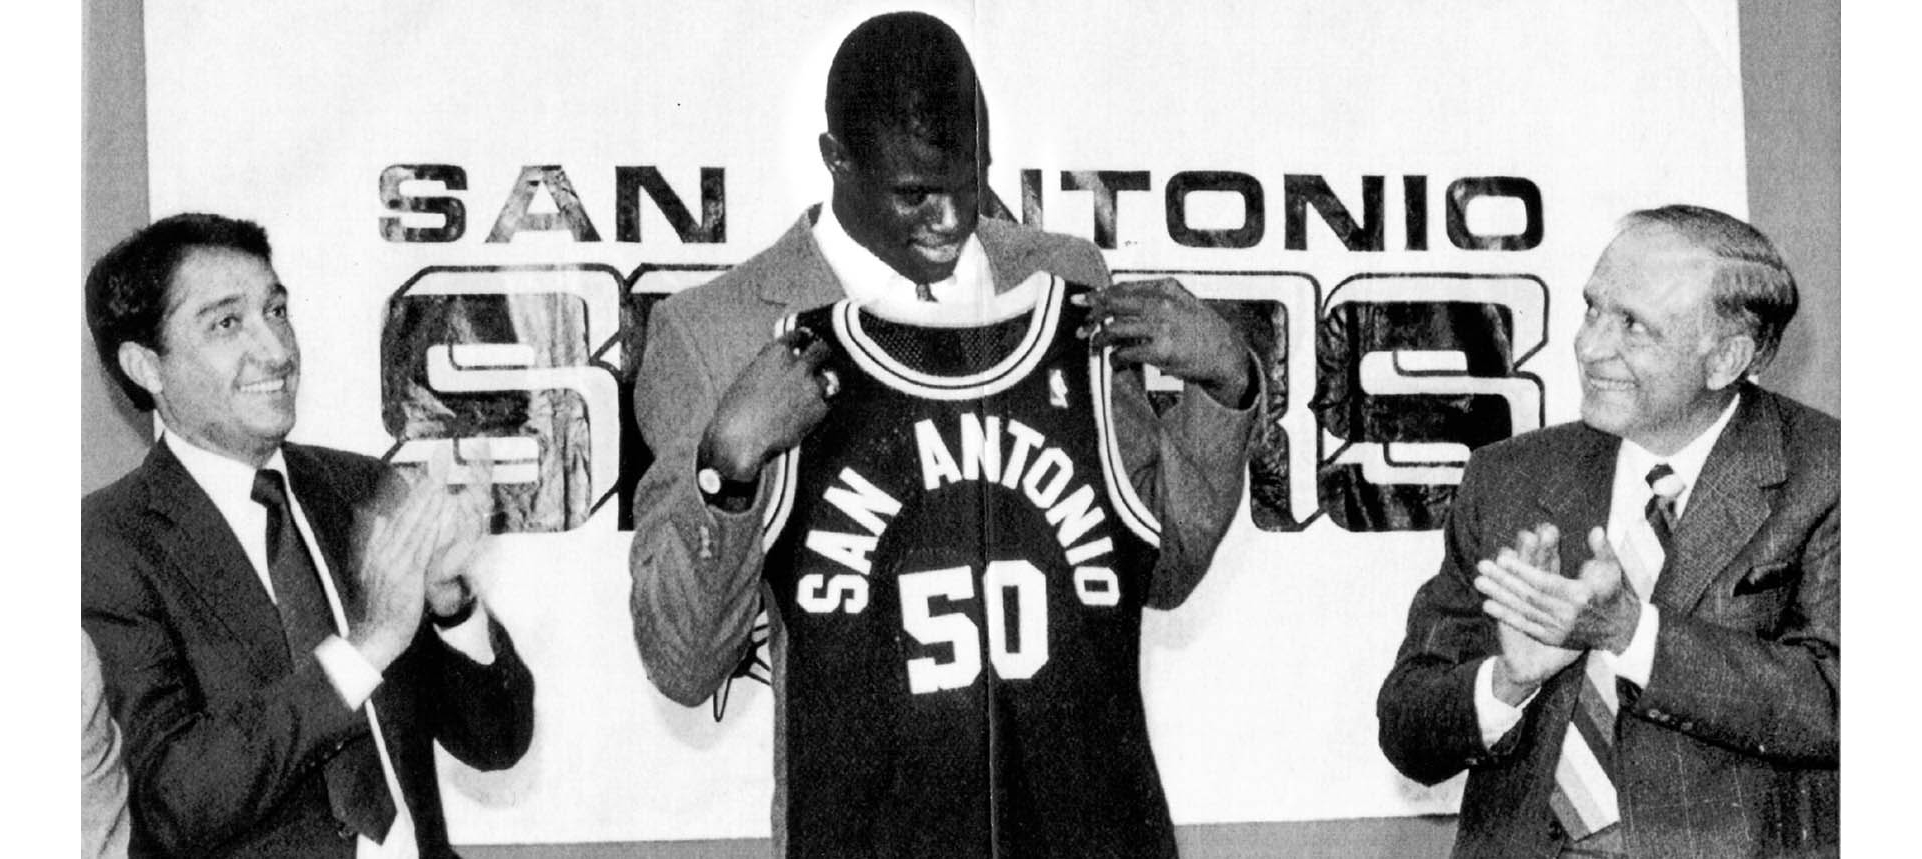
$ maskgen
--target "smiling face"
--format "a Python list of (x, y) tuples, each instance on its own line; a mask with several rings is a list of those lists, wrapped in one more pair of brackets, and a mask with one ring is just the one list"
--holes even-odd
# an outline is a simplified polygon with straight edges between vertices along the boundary
[(227, 248), (198, 248), (187, 253), (171, 277), (157, 350), (133, 342), (121, 345), (120, 359), (129, 376), (151, 393), (169, 430), (200, 447), (255, 466), (263, 465), (293, 427), (299, 375), (299, 351), (287, 309), (287, 293), (269, 264), (256, 256)]
[(922, 138), (891, 129), (877, 134), (871, 155), (858, 159), (829, 134), (822, 137), (822, 154), (834, 180), (833, 213), (854, 240), (906, 278), (918, 283), (931, 283), (951, 276), (964, 244), (974, 231), (978, 217), (979, 171), (972, 145), (943, 149)]
[(1574, 343), (1581, 374), (1582, 418), (1590, 426), (1630, 440), (1659, 455), (1671, 454), (1711, 426), (1723, 409), (1754, 345), (1747, 335), (1728, 332), (1712, 308), (1712, 283), (1717, 264), (1714, 258), (1662, 225), (1637, 224), (1627, 227), (1604, 252), (1583, 292), (1588, 309)]

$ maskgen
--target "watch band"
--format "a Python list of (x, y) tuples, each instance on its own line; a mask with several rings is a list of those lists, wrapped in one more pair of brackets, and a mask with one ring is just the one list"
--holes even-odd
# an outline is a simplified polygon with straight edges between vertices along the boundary
[(427, 612), (428, 618), (435, 627), (445, 630), (459, 626), (471, 618), (479, 599), (471, 595), (454, 614), (445, 616), (437, 614), (430, 610)]
[(713, 467), (703, 466), (697, 470), (697, 485), (706, 504), (712, 508), (732, 513), (744, 512), (752, 506), (758, 487), (758, 478), (744, 481), (729, 480)]

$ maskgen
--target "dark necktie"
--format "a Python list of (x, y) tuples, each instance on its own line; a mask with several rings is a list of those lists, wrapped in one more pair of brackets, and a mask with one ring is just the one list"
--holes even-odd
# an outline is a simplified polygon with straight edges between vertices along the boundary
[[(251, 497), (267, 511), (266, 544), (269, 570), (290, 656), (297, 660), (314, 650), (322, 640), (336, 632), (329, 606), (315, 564), (295, 524), (281, 473), (265, 468), (256, 473)], [(377, 843), (384, 839), (396, 815), (371, 732), (355, 735), (326, 763), (323, 771), (334, 816)]]
[(930, 283), (915, 283), (916, 289), (917, 299), (926, 302), (936, 302), (937, 300), (932, 292)]

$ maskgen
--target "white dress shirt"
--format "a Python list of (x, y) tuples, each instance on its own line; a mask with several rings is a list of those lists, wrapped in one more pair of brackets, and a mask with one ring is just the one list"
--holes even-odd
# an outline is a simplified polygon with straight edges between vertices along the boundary
[(965, 242), (950, 277), (927, 285), (935, 301), (919, 300), (915, 282), (902, 275), (848, 235), (828, 203), (823, 203), (811, 236), (850, 300), (882, 317), (899, 322), (928, 326), (967, 327), (1002, 321), (1030, 311), (1046, 279), (1031, 279), (997, 295), (989, 260), (976, 235), (971, 234)]
[[(1709, 454), (1738, 407), (1741, 399), (1738, 393), (1710, 427), (1670, 456), (1661, 457), (1624, 438), (1618, 451), (1611, 490), (1610, 513), (1605, 529), (1613, 549), (1621, 554), (1629, 528), (1646, 527), (1645, 509), (1652, 492), (1645, 475), (1657, 464), (1667, 463), (1684, 484), (1682, 493), (1675, 499), (1675, 516), (1679, 522)], [(1607, 663), (1617, 677), (1646, 688), (1652, 670), (1661, 613), (1650, 601), (1654, 588), (1653, 579), (1638, 594), (1641, 600), (1640, 618), (1629, 644), (1619, 656), (1605, 649), (1595, 649), (1591, 654)], [(1492, 681), (1495, 657), (1488, 657), (1478, 668), (1475, 687), (1475, 709), (1485, 747), (1491, 748), (1518, 723), (1534, 692), (1513, 708), (1494, 695)]]
[[(383, 843), (360, 835), (356, 849), (358, 859), (413, 859), (419, 855), (413, 822), (396, 777), (371, 696), (382, 680), (381, 673), (340, 634), (330, 635), (315, 648), (315, 657), (348, 709), (364, 707), (386, 783), (397, 814)], [(171, 431), (165, 431), (163, 442), (212, 501), (234, 533), (270, 599), (277, 601), (266, 552), (267, 509), (251, 497), (257, 468), (198, 447)], [(282, 452), (277, 449), (264, 467), (279, 471), (285, 480), (295, 525), (319, 573), (335, 629), (344, 634), (350, 627), (330, 571), (294, 490)], [(472, 617), (455, 629), (440, 631), (444, 641), (476, 660), (488, 664), (494, 660), (483, 608), (476, 604)]]

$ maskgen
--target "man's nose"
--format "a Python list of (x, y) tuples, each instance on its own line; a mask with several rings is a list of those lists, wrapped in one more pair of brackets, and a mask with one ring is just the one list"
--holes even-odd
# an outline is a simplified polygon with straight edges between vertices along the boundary
[(290, 361), (297, 352), (295, 337), (291, 325), (276, 325), (263, 321), (253, 326), (253, 347), (251, 351), (257, 360), (266, 365), (277, 366)]
[(956, 196), (951, 194), (937, 194), (930, 197), (928, 213), (927, 226), (933, 230), (943, 233), (951, 233), (957, 230), (960, 224), (960, 207)]
[(1591, 318), (1584, 320), (1577, 332), (1574, 341), (1575, 355), (1579, 361), (1594, 361), (1607, 357), (1614, 348), (1617, 338), (1614, 325), (1606, 321)]

